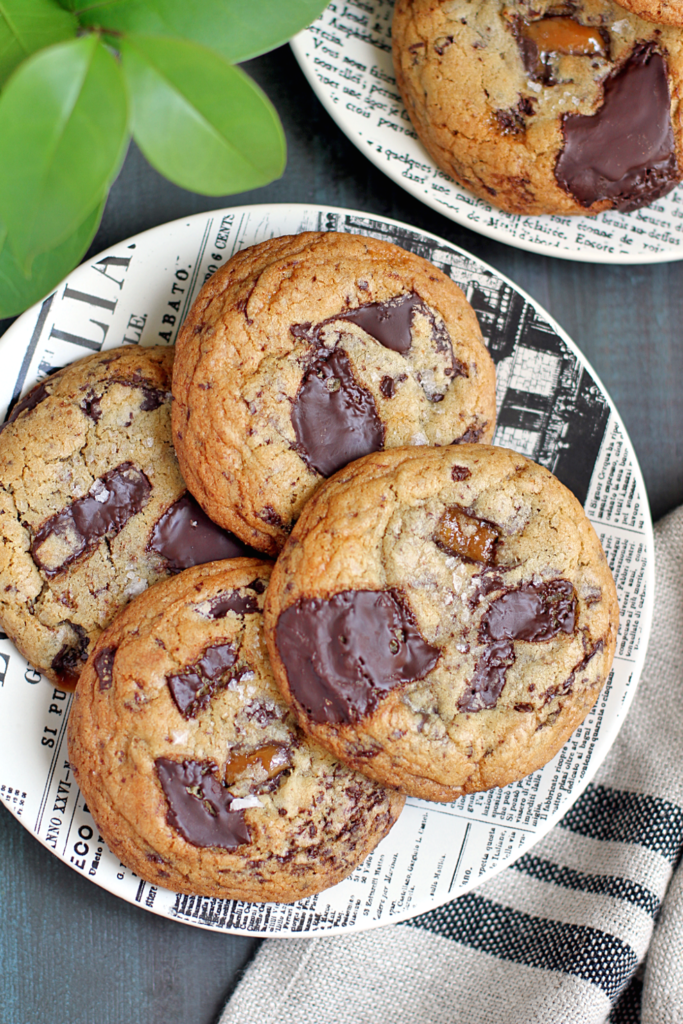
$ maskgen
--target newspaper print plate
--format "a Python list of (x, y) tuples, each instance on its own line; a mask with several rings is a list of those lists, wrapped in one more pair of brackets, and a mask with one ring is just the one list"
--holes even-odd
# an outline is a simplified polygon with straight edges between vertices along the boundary
[(396, 86), (391, 53), (391, 28), (394, 0), (336, 0), (291, 43), (294, 55), (320, 101), (343, 132), (380, 170), (418, 199), (455, 222), (491, 238), (533, 252), (580, 261), (606, 263), (643, 263), (671, 261), (683, 258), (683, 185), (643, 210), (627, 214), (611, 211), (595, 217), (519, 216), (507, 214), (464, 189), (438, 168), (417, 137)]
[(614, 669), (595, 708), (552, 763), (518, 783), (443, 805), (411, 799), (391, 833), (346, 881), (319, 895), (292, 905), (261, 905), (177, 895), (141, 881), (106, 848), (79, 793), (68, 764), (65, 727), (72, 698), (43, 679), (2, 635), (0, 639), (0, 798), (21, 823), (66, 864), (109, 891), (158, 914), (194, 925), (231, 933), (279, 936), (355, 931), (412, 917), (470, 890), (528, 850), (573, 803), (598, 768), (617, 733), (634, 692), (644, 657), (652, 606), (652, 529), (643, 483), (634, 452), (608, 396), (570, 339), (529, 297), (484, 264), (441, 239), (399, 223), (356, 212), (319, 206), (286, 205), (239, 207), (202, 214), (155, 228), (117, 245), (73, 271), (56, 292), (24, 314), (0, 341), (3, 376), (0, 385), (0, 423), (11, 403), (52, 369), (95, 351), (123, 344), (174, 344), (176, 333), (201, 285), (234, 251), (272, 236), (312, 229), (335, 230), (384, 238), (433, 261), (461, 286), (478, 314), (487, 345), (497, 365), (499, 422), (494, 442), (520, 451), (552, 469), (581, 499), (600, 536), (617, 581), (622, 615)]

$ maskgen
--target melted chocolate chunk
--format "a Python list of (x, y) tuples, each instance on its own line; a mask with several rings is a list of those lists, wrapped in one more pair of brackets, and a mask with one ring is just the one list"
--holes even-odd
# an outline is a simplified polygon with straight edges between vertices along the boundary
[(171, 392), (163, 389), (156, 388), (151, 385), (142, 385), (140, 389), (142, 390), (143, 394), (141, 405), (141, 411), (153, 411), (171, 399)]
[(382, 591), (344, 591), (327, 600), (301, 599), (281, 614), (276, 627), (276, 643), (287, 674), (292, 694), (315, 722), (341, 723), (354, 721), (375, 709), (381, 696), (404, 683), (421, 679), (434, 669), (441, 652), (427, 643), (420, 635), (410, 607), (397, 590)]
[(347, 354), (342, 348), (336, 348), (329, 353), (325, 351), (318, 356), (305, 374), (291, 412), (291, 417), (298, 444), (297, 449), (309, 468), (327, 477), (350, 462), (384, 447), (384, 426), (378, 416), (373, 396), (355, 380)]
[(87, 651), (90, 641), (84, 628), (78, 624), (68, 621), (59, 625), (68, 625), (75, 634), (75, 643), (63, 645), (53, 659), (51, 663), (51, 668), (68, 683), (72, 683), (76, 681), (80, 672), (80, 663), (84, 663), (87, 659)]
[(22, 412), (30, 411), (46, 398), (50, 395), (46, 385), (50, 381), (43, 381), (32, 388), (26, 396), (15, 404), (5, 423), (10, 423), (17, 419)]
[(617, 209), (626, 212), (640, 208), (670, 191), (680, 179), (670, 113), (670, 99), (665, 60), (649, 43), (637, 46), (627, 63), (605, 82), (603, 106), (593, 115), (567, 114), (563, 118), (564, 148), (557, 161), (555, 172), (558, 183), (580, 203), (587, 207), (601, 199), (613, 199)]
[(244, 811), (230, 811), (233, 797), (214, 775), (215, 765), (186, 760), (182, 763), (159, 757), (155, 762), (159, 779), (168, 803), (167, 822), (190, 844), (199, 847), (217, 847), (225, 849), (233, 849), (250, 841), (250, 833), (244, 818)]
[(89, 394), (80, 404), (80, 406), (87, 416), (95, 422), (98, 422), (102, 415), (102, 411), (100, 403), (100, 397), (94, 394)]
[(267, 581), (260, 579), (256, 579), (247, 585), (247, 589), (253, 590), (256, 594), (260, 595), (264, 593), (267, 588)]
[(255, 598), (248, 596), (241, 596), (237, 590), (230, 593), (220, 594), (210, 600), (210, 608), (207, 617), (211, 619), (217, 619), (225, 617), (228, 611), (232, 611), (241, 616), (258, 611), (258, 604)]
[(396, 385), (394, 378), (388, 375), (382, 377), (380, 384), (380, 391), (384, 398), (389, 399), (395, 395)]
[(272, 506), (267, 505), (258, 512), (257, 515), (261, 520), (269, 525), (279, 528), (285, 529), (285, 525), (281, 516)]
[[(593, 657), (604, 650), (604, 642), (601, 638), (590, 647), (581, 662), (577, 664), (568, 677), (562, 684), (549, 688), (544, 695), (544, 704), (548, 703), (556, 696), (561, 693), (566, 694), (571, 693), (573, 688), (574, 682), (577, 674), (585, 670)], [(584, 638), (584, 647), (586, 646), (586, 642)]]
[(475, 672), (465, 692), (458, 702), (459, 710), (465, 712), (475, 712), (495, 707), (505, 684), (507, 668), (513, 664), (515, 657), (513, 645), (510, 640), (500, 640), (488, 645), (485, 649), (475, 668)]
[(458, 506), (452, 506), (444, 512), (439, 522), (435, 536), (435, 542), (442, 550), (467, 560), (491, 565), (494, 560), (499, 534), (497, 528), (485, 520), (476, 518)]
[(170, 692), (179, 711), (187, 719), (195, 717), (200, 710), (208, 705), (214, 693), (228, 683), (232, 677), (222, 678), (228, 670), (234, 666), (237, 660), (237, 649), (231, 642), (208, 647), (200, 659), (181, 673), (173, 674), (166, 677)]
[(113, 683), (113, 668), (117, 647), (105, 647), (95, 657), (93, 663), (99, 682), (99, 688), (101, 692), (110, 689)]
[(131, 517), (142, 510), (149, 498), (151, 486), (145, 474), (129, 462), (125, 462), (96, 480), (87, 496), (73, 502), (70, 507), (48, 519), (37, 532), (31, 545), (31, 554), (36, 564), (50, 577), (62, 571), (84, 552), (94, 547), (106, 535), (115, 536), (120, 532)]
[(471, 470), (466, 467), (454, 465), (451, 471), (451, 477), (455, 482), (465, 480), (471, 478)]
[(499, 569), (495, 567), (487, 567), (480, 573), (472, 577), (475, 586), (468, 602), (471, 609), (478, 604), (482, 597), (494, 591), (504, 589), (504, 582)]
[(167, 559), (169, 570), (177, 572), (195, 565), (217, 560), (257, 555), (231, 533), (224, 530), (211, 520), (187, 491), (183, 496), (167, 509), (155, 525), (148, 547)]
[(562, 578), (539, 584), (526, 584), (514, 590), (510, 590), (492, 602), (481, 622), (480, 636), (483, 641), (508, 639), (538, 642), (550, 640), (561, 632), (570, 634), (574, 631), (576, 616), (576, 596), (571, 582)]
[(48, 379), (38, 383), (21, 399), (13, 406), (5, 422), (0, 427), (0, 433), (7, 424), (16, 420), (21, 413), (30, 411), (51, 394), (47, 389), (47, 384), (52, 382), (55, 376), (60, 373), (63, 367), (53, 367), (48, 372)]
[(381, 302), (369, 303), (339, 315), (332, 319), (341, 319), (355, 323), (384, 346), (403, 355), (407, 355), (410, 350), (412, 342), (411, 331), (413, 313), (416, 309), (428, 316), (430, 311), (417, 293), (412, 292)]
[(485, 431), (488, 424), (486, 423), (479, 427), (471, 426), (465, 431), (461, 437), (455, 439), (450, 443), (454, 445), (462, 443), (478, 443)]

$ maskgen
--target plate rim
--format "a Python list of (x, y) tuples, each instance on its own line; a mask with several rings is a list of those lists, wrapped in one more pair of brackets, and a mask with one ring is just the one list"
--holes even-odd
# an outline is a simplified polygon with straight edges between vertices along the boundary
[[(236, 927), (218, 928), (198, 920), (187, 920), (170, 914), (160, 908), (144, 906), (93, 878), (86, 879), (114, 896), (165, 919), (219, 934), (230, 934), (256, 938), (301, 939), (357, 934), (393, 924), (399, 924), (437, 909), (475, 890), (515, 863), (550, 832), (583, 794), (604, 762), (617, 738), (630, 708), (640, 681), (650, 639), (654, 606), (654, 533), (649, 501), (637, 454), (617, 408), (599, 376), (578, 346), (542, 305), (507, 276), (457, 244), (409, 223), (367, 211), (312, 202), (308, 203), (274, 203), (240, 204), (233, 207), (220, 207), (167, 221), (121, 240), (88, 258), (71, 271), (49, 295), (55, 294), (76, 271), (93, 261), (103, 258), (118, 248), (167, 229), (227, 213), (287, 210), (313, 211), (370, 218), (427, 237), (456, 252), (505, 283), (541, 314), (543, 318), (576, 356), (594, 380), (614, 417), (632, 456), (632, 471), (644, 502), (644, 535), (648, 552), (646, 601), (641, 615), (642, 637), (637, 657), (630, 672), (637, 677), (627, 691), (609, 728), (607, 745), (601, 757), (592, 760), (584, 776), (561, 807), (548, 817), (530, 845), (521, 848), (507, 860), (498, 863), (486, 876), (445, 899), (422, 909), (413, 909), (384, 920), (361, 921), (350, 925), (299, 933), (256, 931)], [(30, 835), (62, 863), (80, 875), (80, 871), (49, 846), (11, 806), (4, 805)], [(46, 296), (19, 316), (0, 339), (0, 359), (5, 342), (21, 329), (19, 325), (39, 311)], [(22, 395), (34, 385), (30, 383)]]

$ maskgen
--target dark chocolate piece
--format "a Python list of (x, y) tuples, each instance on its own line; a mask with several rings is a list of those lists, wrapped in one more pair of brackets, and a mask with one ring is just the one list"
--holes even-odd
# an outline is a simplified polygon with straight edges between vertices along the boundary
[[(574, 668), (568, 677), (562, 684), (549, 688), (544, 695), (544, 704), (548, 703), (556, 696), (560, 693), (565, 694), (571, 693), (577, 673), (584, 671), (594, 656), (604, 650), (604, 641), (601, 639), (589, 646), (584, 658)], [(584, 648), (587, 642), (584, 639)]]
[(515, 657), (513, 643), (509, 640), (499, 640), (486, 647), (475, 668), (474, 674), (465, 692), (458, 702), (458, 710), (465, 712), (475, 712), (495, 707), (506, 681), (506, 669), (513, 664)]
[(576, 616), (576, 597), (572, 583), (562, 578), (539, 584), (526, 584), (516, 589), (508, 591), (492, 602), (482, 620), (479, 637), (484, 641), (508, 639), (540, 642), (552, 639), (560, 632), (570, 634), (574, 631)]
[(86, 396), (80, 404), (80, 406), (87, 416), (95, 422), (98, 422), (101, 417), (102, 413), (100, 402), (100, 397), (92, 393), (90, 395)]
[(231, 642), (208, 647), (198, 661), (186, 667), (183, 672), (166, 676), (170, 692), (179, 711), (186, 718), (194, 718), (202, 708), (207, 706), (216, 691), (223, 688), (233, 677), (223, 678), (226, 672), (234, 666), (237, 660), (237, 649)]
[(260, 595), (264, 593), (267, 588), (267, 581), (260, 579), (256, 579), (247, 585), (247, 589), (253, 590), (256, 594)]
[(53, 659), (50, 667), (69, 684), (75, 683), (80, 672), (80, 663), (87, 661), (87, 651), (90, 641), (84, 628), (80, 624), (67, 621), (59, 624), (69, 626), (76, 636), (75, 643), (63, 645)]
[(421, 636), (409, 605), (398, 591), (344, 591), (327, 600), (303, 598), (280, 614), (276, 629), (276, 644), (287, 674), (292, 694), (315, 722), (343, 723), (353, 721), (375, 709), (381, 696), (400, 685), (423, 678), (435, 667), (440, 655), (439, 649), (431, 646)]
[(13, 422), (23, 412), (30, 411), (46, 398), (50, 395), (46, 386), (49, 381), (48, 379), (34, 386), (23, 399), (19, 400), (13, 408), (7, 419), (7, 423)]
[(244, 811), (230, 811), (233, 798), (215, 776), (216, 765), (187, 760), (182, 763), (159, 757), (155, 762), (159, 779), (168, 803), (167, 822), (190, 844), (199, 847), (217, 847), (225, 849), (233, 849), (250, 841), (250, 833), (244, 818)]
[(418, 294), (412, 292), (381, 302), (369, 303), (329, 319), (342, 319), (356, 324), (387, 348), (406, 356), (412, 345), (411, 330), (413, 311), (418, 309), (428, 315), (428, 309)]
[(455, 439), (450, 443), (453, 445), (464, 443), (477, 443), (483, 435), (489, 423), (485, 423), (481, 426), (477, 427), (473, 425), (467, 428), (461, 437)]
[(396, 385), (394, 378), (388, 375), (382, 377), (380, 384), (380, 391), (384, 398), (389, 399), (395, 395)]
[(665, 60), (661, 54), (654, 52), (652, 43), (638, 45), (625, 65), (605, 82), (603, 106), (593, 115), (567, 114), (563, 118), (564, 147), (557, 161), (555, 172), (558, 183), (586, 208), (598, 200), (613, 199), (616, 209), (626, 212), (640, 208), (669, 192), (680, 180), (670, 113), (670, 99)]
[(21, 399), (13, 406), (5, 422), (0, 427), (0, 433), (7, 424), (13, 422), (23, 412), (30, 411), (51, 394), (46, 387), (64, 367), (56, 367), (49, 370), (47, 379), (38, 383)]
[(169, 569), (174, 572), (212, 561), (240, 557), (260, 557), (231, 533), (224, 530), (212, 521), (187, 491), (183, 496), (167, 509), (155, 525), (148, 547), (167, 559)]
[[(131, 517), (141, 511), (147, 502), (151, 491), (151, 486), (145, 474), (129, 462), (125, 462), (97, 479), (86, 496), (73, 502), (70, 507), (48, 519), (37, 532), (31, 545), (31, 554), (36, 564), (50, 577), (62, 571), (85, 551), (94, 547), (106, 535), (115, 536), (120, 532)], [(65, 541), (71, 549), (68, 555), (57, 564), (49, 564), (47, 556), (39, 554), (41, 547), (53, 536)]]
[(497, 528), (485, 520), (476, 518), (457, 505), (446, 509), (439, 522), (435, 536), (435, 542), (442, 550), (467, 560), (491, 565), (494, 560), (499, 534)]
[(453, 465), (451, 472), (451, 478), (456, 482), (465, 480), (471, 478), (471, 470), (465, 466)]
[(306, 372), (293, 405), (291, 417), (298, 444), (297, 449), (309, 468), (327, 477), (350, 462), (384, 447), (384, 426), (378, 416), (373, 395), (356, 382), (346, 351), (336, 348), (330, 352), (323, 350)]
[(95, 657), (93, 663), (99, 682), (99, 688), (101, 692), (110, 689), (113, 683), (113, 668), (117, 647), (105, 647)]
[(152, 411), (158, 408), (163, 404), (171, 400), (171, 392), (167, 390), (156, 388), (151, 385), (146, 384), (139, 387), (143, 394), (141, 405), (141, 411)]
[(475, 607), (480, 601), (482, 597), (496, 590), (500, 590), (504, 589), (504, 582), (500, 573), (500, 569), (496, 567), (488, 567), (472, 577), (472, 582), (476, 584), (468, 601), (470, 608)]
[(210, 608), (207, 617), (211, 619), (217, 619), (225, 617), (228, 611), (232, 611), (241, 616), (258, 611), (258, 604), (255, 598), (247, 595), (241, 596), (237, 590), (232, 592), (220, 594), (210, 600)]

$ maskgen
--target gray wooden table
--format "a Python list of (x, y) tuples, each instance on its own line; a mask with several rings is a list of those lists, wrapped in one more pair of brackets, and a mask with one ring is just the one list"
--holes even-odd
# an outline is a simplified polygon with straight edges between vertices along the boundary
[[(337, 129), (311, 92), (287, 47), (252, 62), (246, 67), (276, 103), (285, 127), (290, 152), (284, 178), (260, 191), (219, 199), (193, 195), (169, 184), (152, 170), (133, 146), (111, 194), (92, 254), (146, 228), (195, 212), (244, 203), (312, 202), (350, 207), (400, 219), (445, 237), (493, 265), (534, 296), (568, 332), (594, 365), (620, 411), (641, 462), (654, 519), (683, 502), (683, 342), (683, 263), (635, 267), (610, 267), (569, 262), (518, 251), (469, 232), (412, 199), (375, 169)], [(4, 809), (0, 809), (0, 1024), (212, 1024), (258, 944), (256, 940), (214, 934), (160, 918), (118, 900), (70, 870), (39, 845)]]

